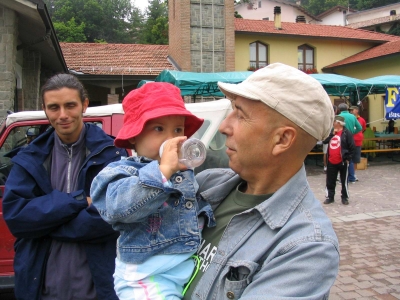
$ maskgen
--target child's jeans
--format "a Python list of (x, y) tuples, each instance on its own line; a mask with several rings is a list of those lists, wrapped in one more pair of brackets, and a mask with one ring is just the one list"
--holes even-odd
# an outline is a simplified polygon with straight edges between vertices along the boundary
[(182, 299), (182, 293), (184, 284), (188, 282), (192, 274), (195, 265), (194, 261), (190, 258), (194, 253), (185, 253), (181, 254), (161, 255), (154, 256), (142, 264), (128, 264), (116, 259), (116, 267), (114, 277), (114, 286), (116, 293), (120, 300), (131, 300), (135, 299), (139, 300), (143, 299), (150, 300), (175, 300)]

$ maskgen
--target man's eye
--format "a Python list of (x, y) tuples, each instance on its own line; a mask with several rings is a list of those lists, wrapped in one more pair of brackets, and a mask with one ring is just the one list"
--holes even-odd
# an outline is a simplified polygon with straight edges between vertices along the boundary
[(236, 113), (236, 118), (241, 119), (242, 117), (241, 113), (238, 111)]

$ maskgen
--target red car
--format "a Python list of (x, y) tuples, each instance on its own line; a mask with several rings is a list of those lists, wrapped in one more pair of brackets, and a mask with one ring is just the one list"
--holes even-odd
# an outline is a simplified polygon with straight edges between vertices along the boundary
[[(18, 151), (18, 148), (23, 147), (33, 139), (35, 134), (40, 134), (47, 130), (50, 126), (43, 111), (25, 111), (8, 115), (6, 119), (2, 122), (0, 129), (0, 298), (2, 299), (7, 294), (11, 294), (14, 286), (14, 273), (13, 269), (14, 247), (13, 249), (15, 239), (9, 231), (3, 218), (1, 202), (6, 181), (12, 166), (11, 158), (10, 157), (13, 151)], [(228, 159), (225, 153), (225, 137), (218, 132), (219, 125), (226, 116), (231, 110), (231, 105), (230, 101), (226, 99), (209, 102), (186, 104), (187, 109), (199, 117), (204, 118), (205, 121), (201, 128), (195, 133), (194, 137), (201, 139), (207, 148), (207, 157), (203, 165), (195, 169), (196, 172), (213, 167), (226, 167), (228, 164)], [(84, 115), (84, 122), (91, 122), (102, 128), (109, 135), (116, 136), (123, 123), (123, 111), (121, 103), (103, 106), (93, 107), (89, 107)]]

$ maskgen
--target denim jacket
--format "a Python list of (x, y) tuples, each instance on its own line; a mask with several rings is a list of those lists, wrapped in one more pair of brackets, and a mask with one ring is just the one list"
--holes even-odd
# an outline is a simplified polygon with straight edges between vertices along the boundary
[[(339, 247), (337, 238), (330, 221), (320, 204), (313, 194), (308, 184), (304, 166), (283, 186), (278, 190), (267, 200), (251, 209), (232, 217), (221, 238), (216, 253), (207, 269), (196, 286), (191, 296), (184, 299), (202, 299), (206, 300), (241, 299), (251, 300), (258, 299), (306, 299), (311, 300), (328, 299), (330, 289), (334, 282), (338, 272), (339, 264)], [(199, 173), (196, 177), (199, 184), (199, 194), (215, 208), (224, 200), (231, 190), (235, 188), (242, 179), (230, 169), (212, 169)], [(229, 275), (234, 272), (239, 275), (239, 279), (235, 280)]]
[(150, 160), (144, 157), (131, 157), (111, 164), (104, 168), (93, 181), (91, 189), (92, 200), (104, 220), (112, 225), (114, 229), (120, 232), (117, 248), (117, 256), (122, 262), (136, 264), (142, 263), (148, 258), (157, 254), (175, 254), (196, 251), (200, 245), (201, 235), (198, 223), (198, 216), (204, 213), (208, 220), (207, 226), (215, 227), (215, 221), (210, 205), (202, 199), (196, 199), (196, 193), (198, 189), (198, 185), (194, 177), (193, 171), (189, 170), (173, 174), (170, 179), (173, 187), (168, 187), (163, 185), (161, 172), (157, 161)]

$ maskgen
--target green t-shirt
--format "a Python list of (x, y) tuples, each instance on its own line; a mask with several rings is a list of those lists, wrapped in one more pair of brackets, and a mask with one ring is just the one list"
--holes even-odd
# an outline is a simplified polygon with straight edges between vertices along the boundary
[(272, 194), (264, 195), (253, 195), (245, 194), (240, 191), (241, 185), (246, 183), (242, 181), (236, 188), (232, 190), (223, 202), (218, 206), (214, 212), (214, 214), (216, 221), (216, 227), (209, 228), (205, 226), (202, 232), (202, 241), (197, 254), (200, 259), (200, 267), (198, 272), (187, 291), (183, 299), (189, 300), (195, 287), (206, 270), (217, 251), (218, 244), (228, 224), (233, 216), (254, 207), (269, 198)]

